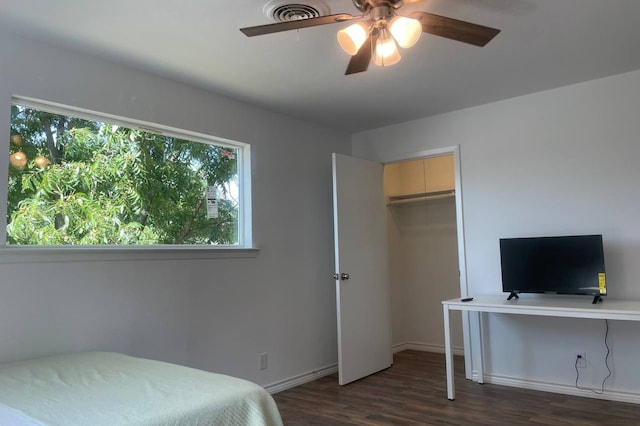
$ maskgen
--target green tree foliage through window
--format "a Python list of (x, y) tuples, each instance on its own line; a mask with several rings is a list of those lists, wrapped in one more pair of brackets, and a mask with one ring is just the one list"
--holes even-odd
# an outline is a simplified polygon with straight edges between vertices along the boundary
[[(153, 132), (61, 115), (13, 104), (11, 112), (11, 133), (7, 215), (7, 243), (25, 245), (164, 245), (169, 244), (214, 245), (238, 244), (238, 164), (239, 148), (192, 141)], [(215, 190), (217, 201), (217, 213), (208, 210), (205, 195), (208, 186)]]

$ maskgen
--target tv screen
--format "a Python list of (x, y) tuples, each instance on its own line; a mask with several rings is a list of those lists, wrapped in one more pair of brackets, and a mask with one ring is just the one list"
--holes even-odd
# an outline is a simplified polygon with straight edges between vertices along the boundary
[(500, 239), (500, 248), (503, 292), (511, 292), (509, 299), (519, 293), (544, 293), (590, 295), (598, 296), (606, 295), (605, 265), (602, 239), (602, 235), (581, 235), (574, 236), (539, 237), (531, 238), (510, 238)]

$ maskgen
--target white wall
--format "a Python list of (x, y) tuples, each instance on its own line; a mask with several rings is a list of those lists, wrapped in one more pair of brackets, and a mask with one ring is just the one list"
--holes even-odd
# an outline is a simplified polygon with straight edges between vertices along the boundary
[[(501, 290), (498, 238), (502, 237), (602, 233), (604, 238), (609, 298), (640, 300), (640, 200), (638, 189), (640, 178), (640, 71), (629, 73), (548, 91), (357, 134), (352, 137), (353, 155), (379, 160), (432, 148), (460, 145), (463, 202), (469, 295), (498, 294)], [(485, 325), (487, 369), (492, 376), (570, 386), (575, 382), (575, 351), (586, 351), (590, 366), (582, 385), (598, 386), (606, 374), (604, 366), (604, 324), (600, 321), (518, 318), (492, 315)], [(640, 348), (640, 325), (610, 322), (615, 373), (608, 383), (608, 389), (640, 395), (640, 372), (636, 361)]]
[[(332, 275), (331, 152), (349, 152), (349, 136), (243, 104), (137, 70), (1, 33), (0, 40), (0, 131), (1, 148), (7, 152), (11, 95), (31, 97), (236, 140), (252, 145), (254, 243), (262, 250), (256, 258), (244, 259), (86, 261), (81, 254), (69, 262), (9, 263), (0, 255), (0, 362), (74, 350), (110, 350), (180, 363), (248, 378), (264, 385), (334, 364), (337, 360), (334, 286)], [(269, 369), (259, 372), (258, 352), (269, 352)], [(0, 175), (7, 176), (7, 165), (2, 163)], [(6, 186), (1, 187), (0, 196), (6, 196)]]

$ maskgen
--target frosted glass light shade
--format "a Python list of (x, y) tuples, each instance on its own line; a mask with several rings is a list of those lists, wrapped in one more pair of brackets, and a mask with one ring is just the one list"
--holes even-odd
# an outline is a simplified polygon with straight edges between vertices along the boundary
[(352, 56), (356, 54), (367, 39), (367, 29), (362, 23), (357, 23), (337, 32), (337, 37), (338, 41), (343, 50), (348, 54)]
[(384, 37), (381, 37), (377, 40), (375, 52), (374, 63), (379, 66), (390, 66), (395, 64), (399, 62), (401, 58), (400, 54), (397, 47), (396, 43), (392, 37), (388, 36)]
[(401, 48), (408, 48), (414, 45), (419, 39), (422, 32), (422, 25), (418, 20), (396, 15), (392, 20), (390, 24), (389, 30)]

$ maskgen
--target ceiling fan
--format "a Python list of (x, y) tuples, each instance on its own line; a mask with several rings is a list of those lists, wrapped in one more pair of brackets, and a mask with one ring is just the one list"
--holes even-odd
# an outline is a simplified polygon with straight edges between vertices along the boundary
[(345, 73), (347, 75), (366, 71), (372, 59), (376, 65), (387, 66), (397, 63), (401, 58), (397, 47), (408, 48), (417, 42), (422, 32), (478, 46), (484, 46), (498, 34), (500, 30), (425, 12), (416, 11), (406, 16), (400, 15), (396, 12), (405, 4), (402, 0), (353, 0), (353, 4), (363, 14), (356, 16), (346, 13), (335, 14), (243, 28), (239, 30), (249, 37), (328, 24), (356, 21), (356, 23), (339, 31), (337, 35), (339, 43), (345, 52), (352, 56)]

